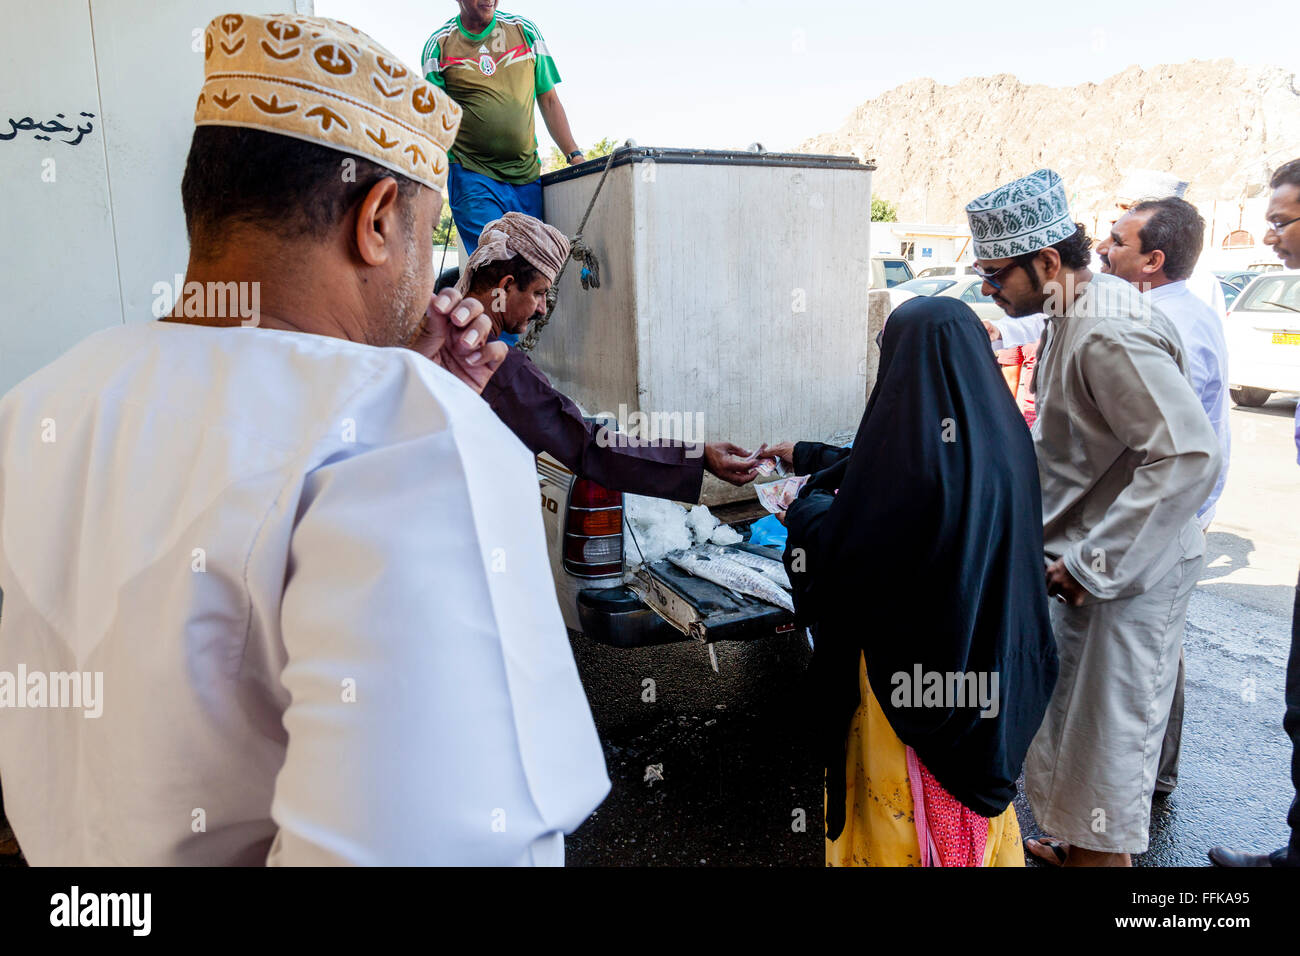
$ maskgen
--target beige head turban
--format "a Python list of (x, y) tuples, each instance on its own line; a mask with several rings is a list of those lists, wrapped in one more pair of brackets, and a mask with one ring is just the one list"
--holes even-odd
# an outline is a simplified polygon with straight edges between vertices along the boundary
[(447, 151), (456, 137), (462, 111), (448, 96), (363, 33), (340, 21), (294, 16), (261, 16), (231, 13), (217, 17), (207, 27), (205, 35), (204, 83), (195, 110), (195, 125), (223, 125), (255, 128), (312, 142), (363, 157), (441, 192), (448, 173)]
[(505, 216), (486, 224), (480, 236), (478, 245), (462, 270), (456, 288), (463, 294), (467, 293), (473, 273), (486, 264), (519, 255), (553, 283), (570, 252), (570, 243), (563, 233), (533, 217), (517, 212), (507, 212)]

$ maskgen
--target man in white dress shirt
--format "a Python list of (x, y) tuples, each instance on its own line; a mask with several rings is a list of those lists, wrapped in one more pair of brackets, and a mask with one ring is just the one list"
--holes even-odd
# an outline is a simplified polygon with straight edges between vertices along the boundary
[[(478, 394), (504, 354), (479, 306), (446, 290), (434, 301), (430, 246), (460, 109), (367, 36), (333, 20), (229, 14), (207, 27), (204, 83), (182, 189), (191, 249), (183, 296), (166, 322), (139, 321), (96, 334), (16, 387), (0, 403), (0, 587), (5, 595), (0, 632), (0, 759), (7, 814), (29, 861), (35, 865), (304, 864), (561, 864), (564, 834), (582, 822), (609, 790), (603, 759), (553, 592), (531, 456)], [(225, 306), (235, 291), (257, 311), (233, 316)], [(76, 674), (82, 694), (65, 692)]]
[[(1227, 351), (1221, 316), (1187, 286), (1204, 244), (1205, 223), (1194, 206), (1179, 197), (1173, 196), (1136, 203), (1112, 226), (1109, 236), (1096, 247), (1105, 272), (1119, 276), (1143, 291), (1146, 298), (1174, 323), (1183, 341), (1191, 383), (1215, 431), (1221, 454), (1220, 470), (1213, 490), (1198, 510), (1197, 519), (1203, 533), (1208, 529), (1226, 480), (1230, 455), (1231, 435), (1229, 419)], [(1169, 794), (1176, 787), (1184, 709), (1185, 661), (1180, 652), (1177, 682), (1163, 745), (1155, 793)]]
[[(1151, 170), (1130, 169), (1116, 191), (1116, 210), (1119, 215), (1126, 213), (1139, 202), (1169, 198), (1185, 199), (1190, 183), (1174, 174)], [(1226, 316), (1226, 302), (1219, 279), (1209, 267), (1199, 263), (1185, 280), (1189, 291), (1222, 317)]]
[(1097, 251), (1103, 263), (1103, 272), (1119, 276), (1137, 287), (1179, 330), (1189, 361), (1191, 382), (1218, 437), (1222, 455), (1219, 477), (1211, 493), (1196, 514), (1203, 530), (1208, 528), (1226, 480), (1230, 451), (1227, 351), (1221, 315), (1190, 290), (1188, 283), (1203, 248), (1205, 223), (1193, 205), (1178, 197), (1139, 202), (1114, 223), (1108, 237), (1098, 244)]

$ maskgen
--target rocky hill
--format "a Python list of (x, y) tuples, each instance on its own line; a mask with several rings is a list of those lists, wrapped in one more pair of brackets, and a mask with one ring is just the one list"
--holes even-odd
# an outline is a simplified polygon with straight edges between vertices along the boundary
[(1007, 180), (1047, 165), (1061, 174), (1070, 190), (1075, 217), (1084, 220), (1113, 205), (1113, 193), (1129, 168), (1174, 172), (1191, 183), (1187, 198), (1194, 202), (1235, 201), (1261, 193), (1268, 169), (1300, 155), (1300, 82), (1294, 72), (1274, 67), (1247, 67), (1225, 58), (1144, 69), (1134, 66), (1098, 84), (1061, 87), (1024, 84), (1010, 74), (965, 79), (954, 85), (941, 85), (930, 79), (912, 80), (860, 105), (838, 131), (813, 138), (799, 147), (806, 152), (852, 154), (878, 163), (872, 192), (898, 204), (900, 221), (964, 222), (963, 207), (970, 199)]

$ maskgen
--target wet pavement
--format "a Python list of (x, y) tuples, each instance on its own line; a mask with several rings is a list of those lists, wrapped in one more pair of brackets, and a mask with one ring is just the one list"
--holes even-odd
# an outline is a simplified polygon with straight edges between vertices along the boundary
[[(824, 865), (820, 773), (808, 752), (801, 718), (807, 711), (802, 680), (809, 654), (803, 638), (791, 636), (747, 645), (717, 644), (719, 672), (714, 675), (704, 646), (692, 643), (644, 650), (618, 650), (575, 639), (575, 652), (605, 749), (613, 790), (598, 812), (567, 840), (568, 865)], [(1281, 727), (1284, 676), (1300, 548), (1294, 515), (1300, 504), (1300, 475), (1293, 438), (1294, 399), (1274, 398), (1262, 409), (1232, 409), (1233, 447), (1229, 479), (1208, 537), (1206, 567), (1190, 605), (1185, 643), (1187, 675), (1184, 735), (1178, 788), (1153, 804), (1150, 849), (1134, 860), (1138, 866), (1205, 866), (1208, 847), (1219, 844), (1265, 852), (1287, 842), (1285, 815), (1292, 793), (1289, 777), (1290, 744)], [(1040, 834), (1022, 794), (1015, 802), (1025, 836)], [(645, 679), (654, 679), (654, 701), (643, 700)], [(803, 810), (806, 827), (797, 830), (798, 810)]]
[(604, 746), (613, 791), (595, 814), (565, 842), (568, 865), (822, 865), (822, 780), (815, 760), (810, 760), (800, 716), (805, 712), (803, 678), (811, 653), (803, 636), (787, 635), (750, 643), (715, 644), (719, 669), (715, 675), (705, 646), (692, 642), (639, 650), (619, 650), (576, 639), (574, 648)]

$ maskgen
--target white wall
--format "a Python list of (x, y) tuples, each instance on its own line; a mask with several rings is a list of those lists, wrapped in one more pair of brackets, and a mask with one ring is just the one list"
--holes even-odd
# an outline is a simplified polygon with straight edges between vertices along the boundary
[(894, 233), (892, 223), (878, 222), (871, 222), (870, 227), (870, 251), (872, 256), (880, 256), (897, 255), (899, 251), (899, 239)]
[[(226, 0), (43, 0), (5, 5), (8, 21), (0, 37), (0, 136), (13, 135), (0, 143), (0, 203), (6, 211), (0, 237), (0, 265), (7, 292), (0, 299), (0, 393), (6, 390), (92, 332), (120, 322), (152, 320), (153, 285), (184, 271), (188, 255), (179, 189), (193, 124), (193, 110), (203, 76), (202, 31), (212, 18), (238, 5)], [(20, 131), (26, 117), (37, 123), (94, 126), (74, 145), (77, 133)], [(311, 14), (311, 0), (272, 0), (260, 6), (275, 11)]]
[[(967, 235), (947, 236), (935, 231), (945, 229), (942, 224), (908, 223), (886, 223), (876, 222), (871, 225), (872, 255), (901, 255), (903, 242), (912, 242), (914, 246), (914, 255), (909, 261), (914, 271), (936, 266), (954, 264), (960, 252), (964, 262), (972, 259)], [(930, 254), (924, 255), (926, 249)]]

